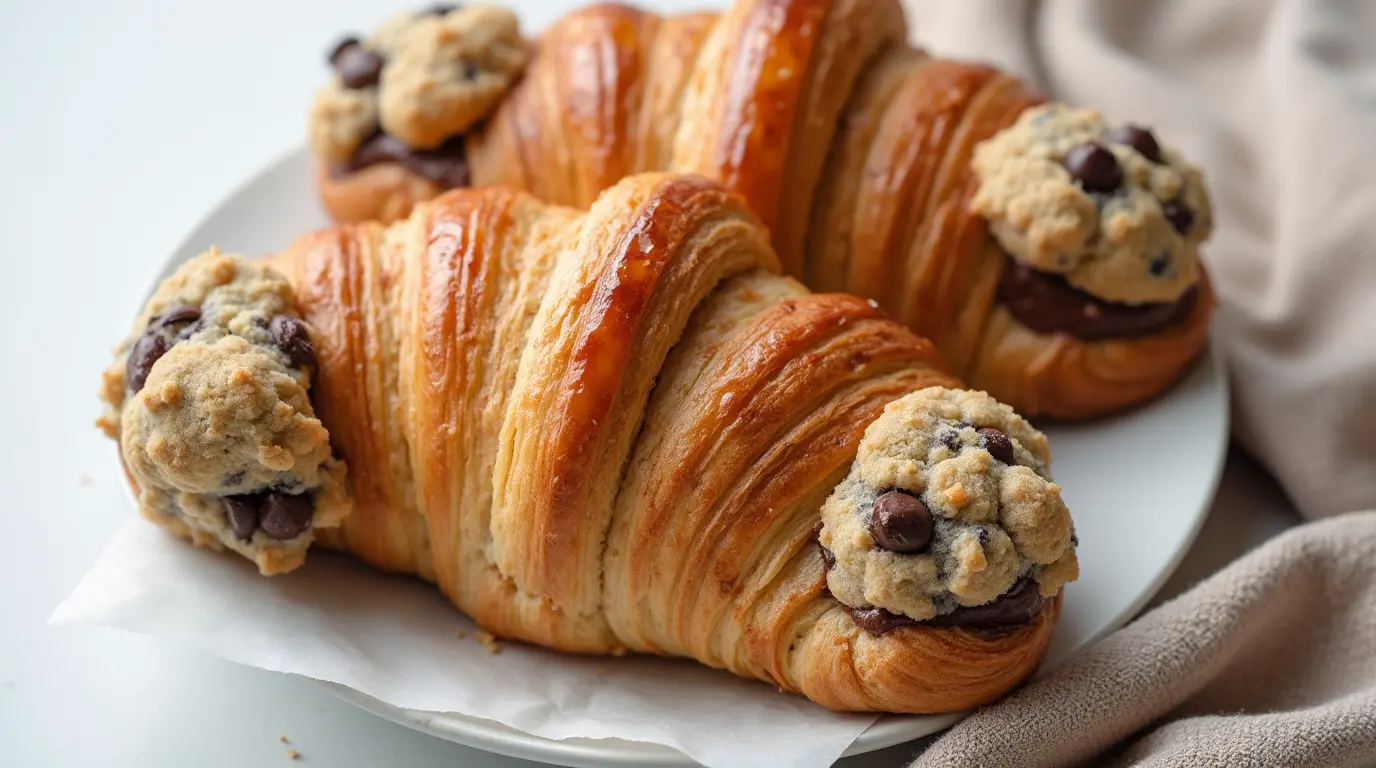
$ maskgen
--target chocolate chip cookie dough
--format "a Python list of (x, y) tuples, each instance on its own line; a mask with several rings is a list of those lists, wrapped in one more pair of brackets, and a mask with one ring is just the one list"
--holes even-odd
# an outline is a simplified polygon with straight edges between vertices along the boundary
[[(520, 35), (517, 17), (509, 10), (489, 5), (478, 4), (461, 6), (437, 6), (421, 12), (404, 12), (393, 17), (367, 38), (345, 37), (329, 54), (333, 77), (318, 93), (310, 114), (310, 141), (317, 156), (345, 173), (378, 161), (406, 162), (409, 150), (428, 156), (429, 164), (410, 169), (438, 183), (457, 187), (454, 167), (437, 168), (435, 153), (445, 148), (453, 166), (461, 163), (462, 149), (454, 140), (487, 116), (505, 94), (529, 60), (529, 50)], [(383, 143), (382, 151), (370, 145)]]
[(912, 623), (995, 625), (1025, 621), (1078, 574), (1073, 523), (1057, 487), (1048, 474), (1049, 448), (1045, 437), (1009, 408), (982, 392), (928, 388), (892, 402), (866, 432), (849, 476), (824, 504), (819, 539), (827, 566), (827, 587), (864, 628), (877, 632)]
[(290, 287), (269, 268), (212, 250), (187, 262), (159, 287), (103, 377), (102, 396), (108, 407), (98, 424), (120, 443), (125, 466), (138, 485), (140, 509), (144, 516), (201, 546), (231, 549), (255, 561), (264, 574), (289, 571), (302, 562), (316, 529), (337, 526), (352, 509), (344, 483), (345, 465), (332, 456), (328, 432), (315, 416), (308, 394), (315, 360), (308, 329), (292, 309)]
[(1103, 301), (1131, 305), (1177, 302), (1199, 281), (1198, 249), (1212, 231), (1211, 205), (1199, 169), (1185, 161), (1175, 149), (1161, 143), (1147, 127), (1108, 124), (1098, 111), (1052, 103), (1026, 110), (1014, 124), (977, 147), (972, 164), (980, 182), (971, 207), (987, 221), (994, 237), (1013, 259), (1040, 272), (1061, 276), (1070, 286)]

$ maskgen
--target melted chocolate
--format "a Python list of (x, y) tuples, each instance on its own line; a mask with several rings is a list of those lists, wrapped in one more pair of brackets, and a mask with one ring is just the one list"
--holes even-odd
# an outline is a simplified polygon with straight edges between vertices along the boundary
[(1006, 257), (998, 289), (998, 299), (1017, 320), (1038, 333), (1065, 333), (1086, 341), (1114, 338), (1130, 338), (1154, 333), (1188, 317), (1197, 299), (1197, 289), (1191, 286), (1175, 303), (1120, 304), (1104, 301), (1072, 286), (1061, 276), (1036, 270), (1010, 257)]
[(980, 606), (960, 607), (949, 613), (924, 621), (918, 621), (903, 615), (890, 612), (882, 608), (848, 609), (857, 626), (872, 634), (880, 635), (902, 627), (950, 627), (991, 628), (1012, 626), (1029, 622), (1038, 615), (1047, 602), (1040, 594), (1038, 587), (1032, 579), (1023, 579), (1008, 592), (991, 602)]
[(399, 164), (414, 173), (447, 189), (469, 186), (471, 182), (463, 135), (452, 137), (435, 149), (423, 150), (412, 148), (399, 139), (379, 131), (362, 143), (348, 162), (334, 167), (331, 172), (337, 177), (356, 171), (371, 165), (390, 162)]

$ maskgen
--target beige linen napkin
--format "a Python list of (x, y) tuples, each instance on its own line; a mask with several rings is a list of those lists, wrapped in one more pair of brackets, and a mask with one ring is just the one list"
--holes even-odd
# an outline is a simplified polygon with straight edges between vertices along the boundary
[[(1110, 119), (1147, 124), (1205, 168), (1219, 226), (1204, 256), (1221, 300), (1214, 336), (1228, 358), (1235, 399), (1236, 436), (1275, 474), (1301, 513), (1313, 519), (1376, 507), (1376, 0), (906, 0), (917, 40), (942, 55), (993, 61), (1030, 78), (1056, 99), (1101, 107)], [(1303, 526), (1263, 547), (1008, 698), (976, 713), (937, 741), (914, 765), (1026, 766), (1072, 764), (1376, 766), (1376, 511)]]
[(1177, 599), (1158, 608), (997, 705), (981, 710), (955, 727), (918, 759), (914, 766), (1063, 766), (1095, 758), (1095, 763), (1170, 766), (1311, 766), (1318, 768), (1376, 765), (1376, 534), (1376, 512), (1366, 512), (1302, 526), (1275, 538)]

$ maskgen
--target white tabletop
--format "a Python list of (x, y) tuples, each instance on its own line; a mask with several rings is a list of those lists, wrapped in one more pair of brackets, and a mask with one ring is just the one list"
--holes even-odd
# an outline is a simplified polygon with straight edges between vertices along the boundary
[[(324, 75), (323, 52), (339, 31), (368, 27), (403, 4), (395, 0), (239, 0), (209, 4), (169, 0), (83, 1), (10, 0), (0, 7), (0, 258), (11, 267), (0, 306), (0, 453), (0, 496), (6, 503), (0, 571), (0, 764), (23, 766), (232, 766), (285, 764), (288, 747), (315, 765), (513, 766), (530, 764), (491, 756), (407, 730), (363, 713), (301, 680), (240, 667), (185, 648), (100, 629), (47, 629), (45, 619), (84, 573), (130, 508), (119, 483), (113, 448), (93, 427), (99, 372), (161, 262), (193, 224), (241, 179), (301, 141), (307, 99)], [(1163, 594), (1174, 594), (1295, 521), (1278, 488), (1248, 461), (1234, 455), (1216, 508), (1191, 553)], [(531, 28), (542, 26), (573, 1), (516, 2)], [(918, 745), (905, 745), (847, 762), (848, 766), (900, 766)]]

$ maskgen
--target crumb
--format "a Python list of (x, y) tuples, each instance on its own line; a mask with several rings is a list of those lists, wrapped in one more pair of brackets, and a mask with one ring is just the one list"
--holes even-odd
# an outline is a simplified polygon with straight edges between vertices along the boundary
[(502, 649), (494, 635), (484, 630), (479, 630), (474, 633), (474, 638), (486, 648), (488, 652), (495, 655), (500, 653)]
[(467, 632), (462, 629), (455, 631), (454, 636), (457, 638), (462, 639), (467, 637)]
[(286, 753), (287, 759), (295, 761), (300, 759), (300, 753), (293, 749), (289, 749)]
[(610, 672), (609, 668), (603, 665), (597, 665), (594, 670), (595, 674), (602, 676), (606, 675)]
[(290, 744), (288, 737), (282, 734), (279, 739), (280, 743), (285, 744)]

